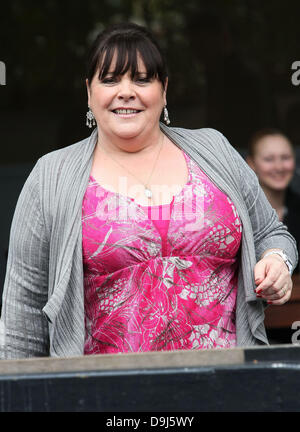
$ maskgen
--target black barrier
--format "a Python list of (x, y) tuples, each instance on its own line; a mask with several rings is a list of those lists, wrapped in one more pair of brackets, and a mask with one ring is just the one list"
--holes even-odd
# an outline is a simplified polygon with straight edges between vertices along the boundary
[[(223, 412), (285, 412), (300, 411), (300, 346), (284, 346), (276, 347), (224, 350), (205, 352), (178, 352), (107, 356), (96, 356), (68, 359), (38, 359), (0, 362), (0, 412), (59, 412), (144, 413), (142, 424), (129, 424), (132, 428), (144, 426), (169, 428), (181, 422), (191, 420), (186, 416), (164, 416), (164, 413)], [(123, 426), (121, 416), (106, 416), (107, 426)], [(149, 367), (149, 361), (153, 363), (153, 367)], [(173, 367), (175, 357), (177, 366)], [(118, 363), (117, 369), (112, 367)], [(132, 419), (137, 419), (136, 414)], [(167, 366), (173, 363), (172, 367)]]

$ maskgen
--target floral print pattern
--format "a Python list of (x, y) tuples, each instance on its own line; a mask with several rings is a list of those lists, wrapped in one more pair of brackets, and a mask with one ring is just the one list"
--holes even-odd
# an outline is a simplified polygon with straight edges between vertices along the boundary
[(104, 189), (91, 175), (82, 206), (82, 221), (86, 336), (84, 353), (89, 354), (189, 349), (226, 348), (236, 346), (235, 311), (237, 288), (237, 260), (241, 239), (242, 226), (236, 210), (230, 199), (216, 187), (194, 161), (183, 152), (189, 171), (189, 179), (181, 191), (175, 195), (170, 205), (147, 207), (140, 206), (132, 198)]

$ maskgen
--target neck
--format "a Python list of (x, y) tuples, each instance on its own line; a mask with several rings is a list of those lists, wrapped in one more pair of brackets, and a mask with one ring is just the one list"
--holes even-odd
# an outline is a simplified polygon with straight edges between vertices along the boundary
[(280, 220), (282, 220), (283, 216), (283, 212), (285, 200), (286, 192), (285, 190), (277, 191), (269, 188), (265, 186), (261, 186), (267, 198), (271, 205), (276, 211), (278, 215)]
[(141, 154), (150, 154), (161, 142), (163, 138), (163, 133), (158, 126), (155, 130), (151, 131), (151, 133), (146, 136), (142, 134), (136, 137), (127, 139), (121, 138), (114, 136), (107, 136), (98, 129), (98, 135), (97, 148), (101, 147), (105, 151), (112, 154), (116, 155), (121, 154), (128, 154), (128, 155), (136, 153)]

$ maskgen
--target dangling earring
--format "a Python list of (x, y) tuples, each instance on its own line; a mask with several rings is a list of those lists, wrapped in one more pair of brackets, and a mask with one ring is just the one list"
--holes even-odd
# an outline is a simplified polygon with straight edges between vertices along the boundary
[(89, 126), (87, 127), (92, 128), (92, 126), (96, 126), (95, 118), (93, 114), (93, 113), (90, 108), (89, 109), (86, 114), (86, 126)]
[(167, 108), (165, 104), (164, 109), (164, 123), (165, 121), (166, 125), (169, 125), (170, 123), (170, 121)]

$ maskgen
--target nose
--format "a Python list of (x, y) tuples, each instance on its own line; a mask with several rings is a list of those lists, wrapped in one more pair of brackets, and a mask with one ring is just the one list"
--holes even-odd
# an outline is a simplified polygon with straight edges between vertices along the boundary
[(119, 84), (119, 88), (118, 97), (120, 100), (128, 101), (129, 100), (135, 99), (136, 96), (133, 83), (130, 78), (124, 76), (121, 80)]
[(278, 159), (277, 158), (274, 164), (274, 167), (277, 172), (281, 172), (285, 170), (285, 166), (282, 160)]

